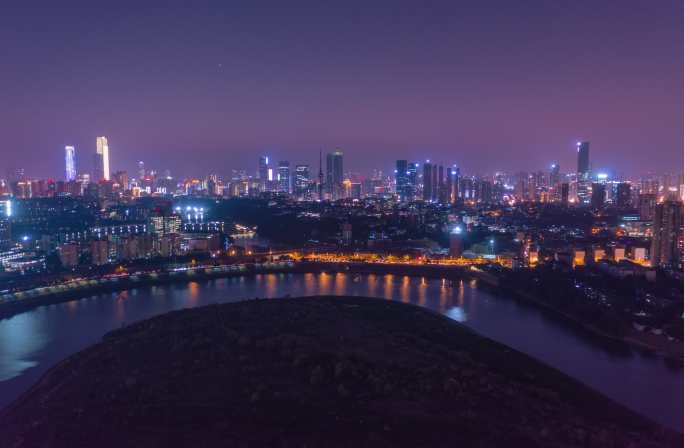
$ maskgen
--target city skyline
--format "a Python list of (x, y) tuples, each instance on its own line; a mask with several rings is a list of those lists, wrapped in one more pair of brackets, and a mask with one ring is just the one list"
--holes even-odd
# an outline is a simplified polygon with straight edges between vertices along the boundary
[[(344, 147), (351, 170), (391, 163), (393, 159), (421, 160), (427, 152), (434, 161), (455, 159), (471, 173), (496, 169), (515, 170), (557, 162), (566, 167), (573, 163), (572, 146), (576, 140), (592, 140), (597, 167), (613, 162), (617, 171), (632, 174), (684, 166), (683, 142), (678, 122), (684, 64), (677, 56), (676, 43), (684, 40), (682, 4), (661, 1), (658, 8), (646, 8), (637, 0), (614, 5), (579, 4), (555, 6), (544, 3), (469, 5), (440, 2), (423, 7), (404, 1), (371, 5), (355, 2), (334, 6), (299, 1), (287, 6), (242, 4), (183, 7), (171, 4), (162, 15), (153, 7), (137, 9), (135, 15), (125, 6), (49, 5), (40, 10), (22, 6), (7, 7), (0, 21), (2, 42), (16, 43), (5, 54), (4, 85), (12, 85), (0, 110), (5, 129), (4, 143), (13, 149), (5, 161), (9, 168), (25, 167), (35, 176), (53, 176), (64, 145), (72, 145), (87, 155), (96, 136), (108, 135), (117, 157), (112, 169), (130, 169), (143, 155), (148, 164), (177, 172), (186, 166), (187, 153), (194, 156), (191, 176), (213, 171), (216, 166), (251, 166), (250, 155), (255, 152), (314, 164), (318, 148)], [(108, 17), (110, 33), (101, 33), (95, 25), (100, 17)]]

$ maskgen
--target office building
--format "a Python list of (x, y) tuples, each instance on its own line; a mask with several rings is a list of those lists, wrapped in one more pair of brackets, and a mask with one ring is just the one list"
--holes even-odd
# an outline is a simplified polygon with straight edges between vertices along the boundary
[(339, 149), (334, 152), (327, 154), (326, 161), (326, 191), (332, 200), (342, 199), (344, 195), (344, 190), (343, 183), (344, 179), (343, 170), (343, 154)]
[(280, 161), (278, 165), (277, 180), (277, 192), (289, 194), (291, 192), (290, 181), (290, 165), (289, 161)]
[(588, 204), (590, 201), (590, 194), (589, 190), (590, 184), (590, 161), (589, 142), (577, 142), (577, 196), (579, 204)]
[(11, 245), (11, 226), (10, 219), (12, 215), (12, 202), (9, 200), (0, 201), (0, 250), (4, 250), (8, 249)]
[(615, 203), (618, 207), (622, 208), (626, 208), (631, 206), (631, 184), (624, 182), (617, 184), (616, 191), (616, 198)]
[(309, 165), (303, 164), (295, 165), (294, 193), (297, 199), (303, 200), (307, 200), (311, 199), (310, 184), (310, 172)]
[(268, 156), (260, 156), (258, 162), (258, 168), (257, 175), (262, 191), (268, 191), (269, 175), (269, 160)]
[(395, 176), (396, 194), (402, 202), (409, 200), (411, 195), (411, 191), (408, 174), (408, 160), (396, 160)]
[(75, 146), (65, 146), (65, 158), (66, 176), (65, 178), (67, 182), (75, 181), (76, 177), (75, 156)]
[(591, 201), (591, 205), (593, 209), (599, 210), (603, 209), (605, 204), (606, 194), (606, 184), (602, 183), (593, 183), (592, 186)]
[(434, 165), (428, 162), (423, 163), (423, 200), (427, 202), (432, 201), (434, 192), (433, 183), (433, 177)]
[(652, 230), (653, 234), (651, 249), (651, 262), (653, 266), (664, 266), (675, 267), (680, 265), (683, 261), (684, 249), (684, 204), (673, 201), (667, 201), (656, 206)]
[(96, 167), (96, 173), (100, 176), (95, 178), (99, 181), (103, 180), (108, 181), (110, 180), (110, 157), (109, 152), (108, 141), (106, 137), (102, 136), (96, 138), (96, 164), (100, 165)]
[(560, 165), (557, 163), (551, 164), (551, 168), (549, 176), (549, 186), (552, 187), (556, 187), (560, 182)]

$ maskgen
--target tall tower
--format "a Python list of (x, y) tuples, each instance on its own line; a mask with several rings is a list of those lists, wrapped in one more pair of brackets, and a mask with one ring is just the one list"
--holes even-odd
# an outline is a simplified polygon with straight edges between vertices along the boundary
[(291, 182), (290, 175), (290, 165), (289, 161), (280, 161), (278, 165), (278, 192), (285, 193), (289, 194), (291, 190), (290, 186)]
[(101, 161), (101, 172), (99, 169), (98, 171), (101, 176), (101, 180), (110, 181), (110, 169), (109, 150), (107, 138), (104, 136), (100, 136), (102, 137), (97, 137), (96, 142), (97, 147), (96, 151), (97, 157), (98, 162)]
[(577, 171), (578, 175), (588, 175), (590, 168), (590, 158), (589, 149), (590, 143), (586, 141), (577, 143), (578, 161), (578, 166)]
[(324, 177), (322, 165), (322, 150), (319, 150), (319, 171), (318, 178), (319, 176), (318, 194), (318, 198), (319, 200), (323, 200), (323, 193)]
[(583, 141), (585, 142), (577, 142), (578, 163), (577, 168), (577, 193), (578, 201), (583, 204), (588, 204), (590, 200), (589, 188), (590, 182), (590, 169), (589, 142)]
[(269, 160), (268, 156), (260, 156), (258, 163), (258, 170), (257, 174), (261, 185), (262, 191), (267, 191), (268, 184), (269, 178), (268, 174), (269, 168)]
[(76, 177), (75, 158), (75, 146), (65, 146), (65, 157), (66, 177), (66, 181), (69, 182), (75, 181)]
[(338, 149), (335, 152), (327, 154), (326, 165), (326, 188), (329, 194), (331, 194), (333, 201), (343, 197), (343, 152)]
[(410, 193), (409, 189), (408, 168), (408, 160), (397, 160), (396, 163), (395, 174), (395, 178), (396, 192), (401, 202), (409, 200)]
[(426, 161), (423, 166), (423, 201), (431, 201), (433, 197), (433, 174), (434, 168), (432, 164)]

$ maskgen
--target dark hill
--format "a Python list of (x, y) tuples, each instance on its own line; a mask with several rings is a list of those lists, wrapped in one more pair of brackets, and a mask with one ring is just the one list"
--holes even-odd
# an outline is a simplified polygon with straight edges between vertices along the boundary
[(561, 374), (521, 354), (475, 334), (451, 320), (416, 307), (375, 299), (353, 298), (310, 298), (249, 301), (169, 313), (108, 334), (102, 342), (58, 364), (31, 390), (0, 415), (0, 447), (85, 447), (342, 446), (422, 446), (535, 447), (558, 446), (655, 447), (684, 446), (681, 436), (658, 427)]

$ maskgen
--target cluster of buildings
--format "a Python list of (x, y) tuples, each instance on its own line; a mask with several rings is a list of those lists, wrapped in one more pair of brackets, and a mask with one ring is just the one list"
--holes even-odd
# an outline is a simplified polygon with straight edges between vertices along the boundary
[[(77, 152), (74, 146), (65, 146), (65, 175), (63, 180), (30, 179), (19, 169), (9, 181), (0, 181), (0, 195), (2, 207), (0, 223), (0, 246), (7, 246), (18, 241), (10, 236), (10, 217), (17, 206), (13, 201), (46, 198), (81, 198), (94, 201), (134, 201), (140, 198), (167, 198), (180, 196), (221, 198), (278, 196), (301, 202), (378, 199), (400, 204), (419, 202), (440, 207), (514, 207), (526, 204), (556, 204), (563, 207), (589, 210), (598, 217), (620, 215), (620, 221), (616, 235), (649, 239), (650, 245), (646, 258), (654, 266), (681, 266), (684, 262), (684, 175), (650, 176), (633, 181), (592, 169), (589, 141), (577, 142), (577, 168), (563, 173), (559, 164), (554, 162), (547, 171), (509, 173), (499, 172), (488, 175), (464, 175), (456, 164), (396, 160), (394, 174), (386, 175), (377, 170), (370, 176), (345, 172), (343, 151), (338, 148), (326, 154), (319, 153), (317, 169), (305, 163), (292, 164), (286, 160), (274, 162), (267, 156), (258, 157), (256, 173), (251, 174), (246, 170), (234, 170), (227, 180), (214, 173), (202, 179), (174, 179), (168, 171), (162, 174), (146, 168), (144, 162), (138, 162), (137, 171), (131, 178), (126, 171), (111, 171), (109, 142), (105, 136), (96, 138), (92, 173), (77, 175), (76, 162)], [(181, 232), (169, 232), (162, 224), (145, 221), (150, 228), (117, 241), (108, 241), (108, 259), (127, 259), (179, 253), (199, 243), (185, 244), (166, 236)], [(74, 262), (73, 248), (64, 248), (64, 261)], [(100, 239), (88, 250), (93, 254), (102, 254)], [(176, 214), (189, 222), (191, 215), (183, 210)], [(40, 202), (31, 211), (40, 219)], [(96, 264), (103, 257), (93, 256)], [(145, 238), (154, 234), (153, 242)]]

